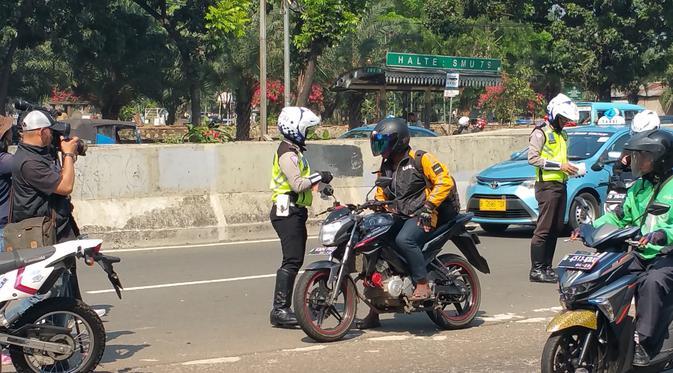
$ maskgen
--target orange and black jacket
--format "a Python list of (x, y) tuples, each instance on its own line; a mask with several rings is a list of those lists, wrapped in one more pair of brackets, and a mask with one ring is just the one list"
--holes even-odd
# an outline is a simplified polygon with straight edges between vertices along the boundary
[[(438, 212), (448, 209), (452, 212), (458, 212), (460, 208), (456, 185), (446, 166), (440, 162), (431, 154), (421, 151), (414, 151), (410, 149), (405, 157), (395, 166), (389, 159), (383, 162), (378, 175), (394, 178), (391, 186), (385, 189), (378, 187), (376, 193), (376, 199), (383, 201), (394, 201), (394, 208), (398, 213), (408, 216), (413, 216), (426, 204)], [(437, 217), (435, 212), (434, 223)]]

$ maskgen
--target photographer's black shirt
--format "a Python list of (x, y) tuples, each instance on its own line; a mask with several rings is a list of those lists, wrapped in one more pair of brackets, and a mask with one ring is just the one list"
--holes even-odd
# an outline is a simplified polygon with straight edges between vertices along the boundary
[(57, 227), (57, 237), (58, 241), (74, 238), (73, 228), (71, 222), (72, 209), (69, 198), (55, 193), (61, 177), (60, 166), (56, 164), (54, 156), (50, 151), (50, 147), (41, 147), (20, 143), (14, 156), (12, 171), (13, 200), (12, 207), (12, 222), (18, 222), (30, 218), (44, 216), (51, 216), (51, 208), (55, 211)]

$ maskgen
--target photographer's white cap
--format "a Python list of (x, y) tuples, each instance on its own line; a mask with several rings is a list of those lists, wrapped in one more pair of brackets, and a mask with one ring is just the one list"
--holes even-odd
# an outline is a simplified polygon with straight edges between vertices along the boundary
[(52, 122), (47, 115), (43, 112), (39, 110), (33, 110), (26, 115), (23, 119), (22, 124), (22, 129), (25, 131), (29, 131), (44, 128), (51, 128), (58, 131), (64, 129), (64, 124), (57, 122)]

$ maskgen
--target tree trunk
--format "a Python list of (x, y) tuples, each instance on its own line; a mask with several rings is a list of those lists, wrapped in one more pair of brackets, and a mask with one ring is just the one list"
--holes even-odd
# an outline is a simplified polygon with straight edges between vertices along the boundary
[(177, 107), (172, 105), (167, 108), (168, 112), (167, 123), (167, 125), (174, 125), (176, 122), (176, 115)]
[(296, 106), (306, 106), (309, 97), (311, 92), (311, 88), (315, 77), (317, 55), (311, 52), (309, 55), (307, 62), (304, 68), (301, 72), (298, 78), (298, 92)]
[(604, 83), (598, 87), (598, 91), (599, 101), (608, 102), (612, 102), (611, 91), (612, 84), (610, 82), (606, 82)]
[(6, 115), (6, 109), (5, 111), (7, 97), (13, 57), (18, 43), (18, 39), (14, 38), (11, 43), (7, 54), (3, 60), (0, 69), (0, 115)]
[(254, 91), (253, 86), (253, 80), (246, 79), (241, 82), (241, 85), (236, 90), (236, 103), (235, 107), (236, 119), (236, 134), (235, 141), (245, 141), (250, 140), (250, 118), (252, 111), (252, 96)]
[(190, 84), (189, 91), (190, 89), (191, 111), (191, 121), (192, 125), (197, 125), (197, 126), (201, 124), (200, 93), (200, 87), (199, 80), (194, 76), (189, 77)]
[(353, 129), (362, 125), (362, 117), (361, 108), (365, 98), (365, 94), (362, 92), (353, 92), (347, 94), (348, 120), (349, 129)]

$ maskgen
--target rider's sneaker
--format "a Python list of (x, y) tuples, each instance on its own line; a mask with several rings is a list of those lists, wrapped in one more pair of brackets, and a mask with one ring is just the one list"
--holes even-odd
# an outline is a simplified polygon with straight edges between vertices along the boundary
[(635, 346), (633, 362), (633, 366), (649, 366), (650, 362), (650, 358), (648, 354), (644, 348), (639, 344), (636, 344)]

